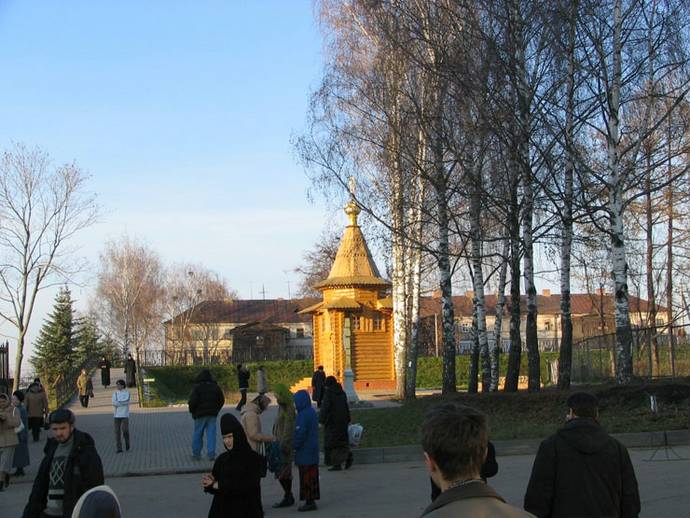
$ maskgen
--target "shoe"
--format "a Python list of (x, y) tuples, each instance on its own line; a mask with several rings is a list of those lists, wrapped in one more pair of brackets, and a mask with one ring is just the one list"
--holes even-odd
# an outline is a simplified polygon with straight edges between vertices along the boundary
[(201, 460), (201, 459), (200, 455), (196, 455), (192, 454), (191, 456), (192, 460), (197, 461)]
[(345, 463), (345, 470), (350, 469), (354, 461), (352, 452), (351, 451), (348, 455), (348, 456)]
[(121, 449), (117, 449), (119, 450), (116, 450), (117, 455), (118, 454), (123, 452), (123, 450)]
[(273, 508), (280, 508), (289, 507), (295, 504), (294, 498), (292, 494), (288, 495), (290, 496), (285, 496), (281, 501), (272, 505)]
[(342, 470), (342, 468), (340, 464), (336, 464), (338, 465), (334, 465), (329, 468), (328, 467), (328, 471), (338, 471)]
[(301, 512), (313, 511), (317, 509), (317, 505), (313, 502), (306, 502), (306, 503), (299, 507), (298, 506), (298, 511)]
[(25, 472), (24, 472), (23, 468), (18, 468), (15, 472), (13, 476), (17, 477), (21, 476), (25, 476)]

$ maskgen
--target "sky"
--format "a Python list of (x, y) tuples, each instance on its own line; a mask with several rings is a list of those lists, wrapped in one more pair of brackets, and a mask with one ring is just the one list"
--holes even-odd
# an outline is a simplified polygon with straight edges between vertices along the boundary
[[(147, 0), (44, 2), (0, 1), (0, 148), (4, 150), (18, 142), (44, 149), (57, 164), (74, 161), (91, 176), (87, 187), (97, 194), (101, 212), (100, 221), (76, 237), (77, 255), (89, 261), (91, 267), (71, 289), (78, 309), (85, 310), (94, 289), (97, 258), (105, 242), (127, 234), (143, 241), (160, 254), (163, 263), (200, 263), (222, 275), (242, 298), (259, 297), (263, 285), (267, 298), (288, 297), (288, 280), (293, 292), (299, 278), (291, 271), (299, 264), (304, 251), (314, 244), (327, 220), (343, 223), (322, 201), (308, 201), (309, 180), (296, 159), (291, 140), (304, 129), (310, 93), (317, 87), (323, 67), (322, 43), (311, 0), (211, 1)], [(32, 341), (53, 304), (54, 292), (41, 293), (28, 337)], [(5, 325), (1, 329), (12, 343), (12, 330)]]

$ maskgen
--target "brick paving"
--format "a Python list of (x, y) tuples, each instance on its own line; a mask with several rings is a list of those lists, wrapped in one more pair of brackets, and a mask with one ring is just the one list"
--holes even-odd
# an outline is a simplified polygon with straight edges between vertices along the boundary
[[(100, 383), (100, 371), (96, 371), (92, 377), (95, 397), (91, 399), (88, 408), (82, 408), (77, 398), (68, 407), (75, 413), (77, 428), (90, 434), (94, 439), (107, 477), (140, 474), (162, 474), (176, 472), (196, 472), (210, 469), (211, 463), (206, 458), (206, 449), (202, 450), (203, 459), (198, 461), (191, 458), (191, 442), (193, 422), (186, 405), (160, 408), (140, 408), (136, 388), (129, 389), (132, 397), (130, 408), (131, 450), (117, 454), (113, 428), (113, 408), (110, 402), (116, 380), (124, 377), (123, 369), (111, 369), (111, 380), (114, 384), (104, 389)], [(27, 477), (15, 479), (16, 482), (28, 482), (32, 480), (43, 456), (43, 449), (48, 432), (42, 432), (41, 439), (37, 444), (29, 440), (31, 465), (26, 469)], [(262, 429), (270, 433), (277, 409), (273, 404), (262, 416)], [(230, 412), (239, 418), (239, 413), (234, 409), (235, 401), (226, 404), (221, 413)], [(223, 451), (219, 432), (216, 447), (217, 455)]]

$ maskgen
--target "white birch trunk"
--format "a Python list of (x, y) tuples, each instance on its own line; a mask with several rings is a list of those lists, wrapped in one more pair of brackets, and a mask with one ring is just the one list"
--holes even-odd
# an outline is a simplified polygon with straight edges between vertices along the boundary
[(505, 289), (507, 282), (507, 275), (509, 248), (510, 244), (508, 238), (503, 241), (502, 254), (502, 262), (499, 273), (499, 277), (497, 299), (497, 303), (495, 309), (494, 334), (494, 344), (491, 353), (491, 391), (497, 391), (499, 387), (500, 367), (500, 359), (503, 317), (506, 299), (505, 294)]
[(561, 390), (568, 390), (571, 382), (573, 329), (571, 309), (571, 259), (573, 235), (573, 188), (575, 163), (574, 158), (574, 123), (575, 79), (575, 45), (578, 1), (574, 0), (571, 4), (568, 44), (567, 95), (565, 143), (566, 162), (564, 172), (564, 184), (562, 218), (562, 234), (560, 246), (561, 332), (561, 342), (559, 350), (558, 379), (558, 385)]
[(632, 376), (632, 357), (631, 353), (632, 339), (629, 310), (628, 286), (627, 282), (628, 270), (624, 229), (622, 192), (623, 184), (620, 172), (620, 121), (619, 117), (622, 74), (622, 44), (621, 40), (622, 24), (621, 0), (616, 0), (614, 5), (613, 70), (613, 79), (609, 94), (609, 110), (607, 144), (607, 159), (609, 196), (608, 205), (610, 223), (612, 268), (612, 277), (614, 282), (615, 296), (616, 352), (616, 381), (620, 384), (630, 383)]
[(486, 326), (486, 317), (484, 284), (482, 260), (483, 256), (482, 249), (481, 206), (481, 172), (475, 172), (472, 179), (470, 209), (470, 225), (472, 260), (473, 286), (475, 295), (474, 300), (476, 319), (476, 338), (478, 343), (481, 361), (482, 392), (488, 392), (491, 381), (491, 367), (489, 355), (489, 347)]

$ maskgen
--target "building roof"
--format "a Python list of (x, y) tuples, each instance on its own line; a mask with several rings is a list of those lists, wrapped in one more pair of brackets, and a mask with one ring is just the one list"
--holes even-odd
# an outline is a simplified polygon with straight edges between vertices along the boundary
[[(203, 301), (175, 318), (188, 319), (191, 324), (225, 323), (230, 324), (255, 324), (259, 322), (270, 324), (300, 323), (311, 324), (311, 317), (308, 313), (322, 308), (326, 310), (325, 303), (319, 298), (288, 299)], [(603, 312), (607, 315), (614, 315), (614, 305), (613, 294), (604, 294), (602, 299), (599, 294), (571, 294), (572, 314), (577, 315), (599, 314), (599, 308), (603, 299)], [(560, 314), (560, 294), (537, 295), (538, 314)], [(472, 317), (472, 297), (467, 295), (453, 296), (454, 309), (456, 317)], [(439, 297), (421, 297), (420, 311), (422, 318), (440, 314), (441, 309)], [(632, 313), (649, 313), (649, 302), (630, 295), (630, 309)], [(351, 299), (341, 298), (331, 302), (328, 308), (351, 309), (360, 309), (362, 305)], [(486, 307), (487, 315), (494, 315), (497, 298), (495, 294), (486, 295)], [(377, 309), (392, 308), (392, 299), (388, 297), (377, 301)], [(505, 315), (509, 314), (511, 297), (507, 296), (504, 311)], [(523, 315), (526, 311), (526, 296), (521, 296), (521, 311)], [(665, 307), (657, 305), (657, 310), (660, 314), (666, 311)]]
[(299, 314), (299, 311), (320, 301), (318, 298), (305, 298), (301, 299), (234, 300), (203, 301), (174, 318), (188, 320), (190, 324), (215, 323), (249, 324), (258, 322), (269, 323), (311, 323), (311, 316)]
[[(576, 315), (585, 315), (596, 314), (613, 315), (615, 311), (614, 298), (612, 294), (605, 294), (601, 296), (597, 294), (577, 293), (571, 295), (571, 314)], [(537, 303), (538, 313), (555, 315), (561, 313), (561, 294), (550, 294), (548, 295), (537, 295)], [(471, 317), (473, 313), (473, 303), (471, 293), (465, 295), (452, 297), (456, 316)], [(422, 297), (420, 305), (420, 312), (422, 317), (430, 316), (441, 312), (440, 298), (434, 297)], [(650, 304), (646, 300), (633, 296), (629, 296), (630, 309), (631, 313), (641, 312), (648, 313)], [(494, 315), (497, 302), (497, 294), (490, 294), (485, 296), (485, 306), (487, 315)], [(521, 313), (523, 314), (527, 311), (526, 295), (522, 295), (521, 300)], [(508, 315), (510, 310), (510, 296), (506, 296), (506, 301), (503, 314)], [(667, 308), (657, 305), (657, 312), (665, 312)]]
[(328, 277), (313, 287), (320, 290), (339, 287), (351, 286), (387, 288), (391, 286), (390, 282), (382, 278), (372, 256), (357, 220), (360, 209), (354, 202), (350, 202), (344, 209), (350, 220), (350, 224), (346, 227), (333, 264)]

